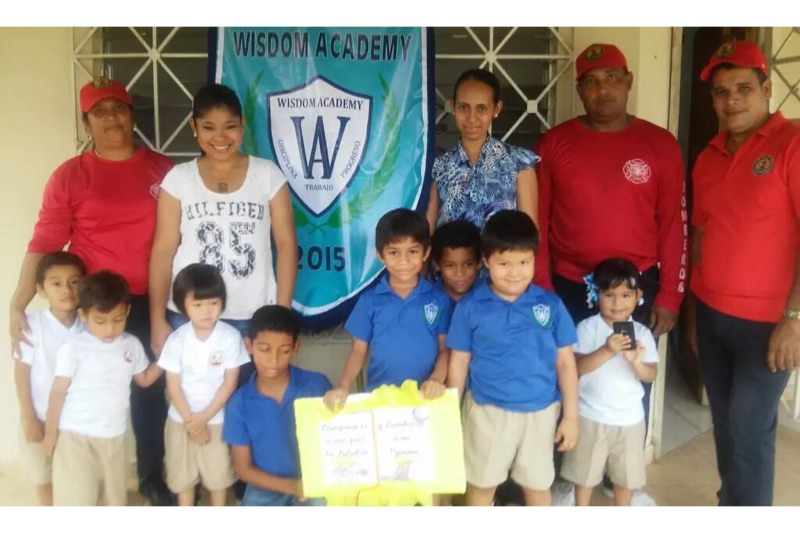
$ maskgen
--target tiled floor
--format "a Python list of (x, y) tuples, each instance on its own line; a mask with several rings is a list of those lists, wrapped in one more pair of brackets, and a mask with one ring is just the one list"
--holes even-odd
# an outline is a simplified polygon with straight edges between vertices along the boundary
[[(645, 490), (662, 506), (680, 505), (685, 506), (717, 505), (716, 492), (719, 486), (709, 407), (701, 405), (691, 393), (687, 385), (678, 373), (674, 364), (667, 364), (667, 370), (664, 412), (662, 454), (660, 459), (647, 468), (648, 484)], [(800, 422), (793, 420), (785, 408), (781, 407), (776, 453), (775, 505), (800, 505)], [(609, 500), (595, 497), (592, 503), (611, 504)]]
[[(717, 504), (716, 493), (719, 486), (709, 410), (694, 399), (680, 376), (668, 366), (664, 416), (662, 457), (647, 468), (648, 482), (646, 490), (660, 506), (712, 506)], [(781, 413), (781, 424), (778, 431), (774, 504), (800, 506), (800, 423), (791, 419), (783, 407)], [(34, 490), (16, 466), (5, 470), (0, 470), (0, 505), (34, 505), (36, 501)], [(342, 355), (328, 352), (328, 365), (332, 368), (320, 369), (333, 378), (341, 363)], [(595, 490), (592, 505), (611, 505), (612, 501), (605, 497), (600, 490)], [(134, 490), (129, 495), (129, 505), (142, 505), (142, 500)], [(301, 357), (298, 363), (302, 365), (304, 359), (309, 360)]]

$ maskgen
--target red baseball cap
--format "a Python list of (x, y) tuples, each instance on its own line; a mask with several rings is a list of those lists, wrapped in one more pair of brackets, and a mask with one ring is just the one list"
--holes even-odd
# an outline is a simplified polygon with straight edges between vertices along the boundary
[(113, 98), (122, 101), (128, 105), (132, 105), (132, 100), (124, 85), (117, 81), (103, 76), (98, 76), (83, 86), (80, 91), (80, 103), (81, 111), (85, 113), (89, 111), (96, 103), (105, 98)]
[(768, 75), (765, 57), (760, 48), (754, 43), (746, 41), (734, 41), (723, 43), (714, 53), (711, 57), (708, 64), (702, 71), (700, 76), (701, 81), (706, 81), (710, 78), (712, 70), (717, 66), (721, 64), (730, 64), (737, 67), (752, 68), (756, 68), (762, 71), (766, 75)]
[(590, 45), (577, 57), (575, 62), (576, 70), (576, 80), (579, 80), (585, 72), (594, 68), (620, 68), (627, 69), (627, 65), (626, 58), (616, 46), (609, 44), (596, 43)]

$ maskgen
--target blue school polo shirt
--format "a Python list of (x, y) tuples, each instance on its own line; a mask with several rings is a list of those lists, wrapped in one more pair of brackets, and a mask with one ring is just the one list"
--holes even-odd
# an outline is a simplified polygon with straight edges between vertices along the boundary
[(400, 385), (407, 379), (416, 380), (419, 386), (431, 376), (439, 353), (438, 336), (447, 333), (452, 312), (452, 304), (446, 293), (435, 289), (431, 283), (422, 278), (405, 300), (392, 290), (385, 274), (378, 284), (361, 295), (345, 325), (346, 330), (356, 338), (368, 343), (370, 347), (370, 357), (367, 371), (366, 390), (370, 391), (385, 384)]
[(492, 291), (489, 284), (482, 284), (459, 302), (454, 312), (446, 344), (451, 349), (471, 353), (467, 385), (476, 404), (490, 404), (509, 411), (524, 412), (539, 411), (560, 400), (555, 366), (558, 348), (572, 346), (577, 340), (574, 324), (560, 298), (553, 293), (532, 285), (512, 303), (503, 299)]
[(289, 478), (300, 478), (299, 456), (293, 403), (296, 398), (320, 397), (332, 388), (331, 383), (323, 374), (290, 366), (289, 382), (281, 403), (260, 393), (256, 387), (256, 372), (252, 375), (245, 385), (233, 394), (226, 406), (225, 417), (223, 428), (223, 440), (228, 444), (234, 446), (250, 446), (253, 464), (257, 468), (273, 475)]

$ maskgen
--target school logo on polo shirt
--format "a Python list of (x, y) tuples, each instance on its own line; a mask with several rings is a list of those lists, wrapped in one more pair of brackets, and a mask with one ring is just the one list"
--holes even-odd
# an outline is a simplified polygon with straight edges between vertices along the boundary
[(550, 325), (551, 319), (551, 311), (550, 306), (543, 304), (539, 304), (532, 307), (533, 315), (535, 319), (541, 326), (546, 327)]
[(626, 162), (623, 168), (624, 175), (627, 180), (635, 184), (643, 184), (649, 181), (651, 174), (651, 168), (643, 159), (633, 159)]
[(157, 200), (160, 192), (160, 183), (156, 183), (151, 186), (149, 190), (152, 197)]
[(758, 176), (762, 176), (769, 173), (772, 169), (774, 165), (774, 158), (770, 155), (763, 155), (754, 162), (752, 167), (752, 171), (754, 175)]
[(209, 364), (212, 366), (218, 366), (222, 364), (223, 360), (223, 353), (220, 351), (214, 351), (210, 356), (209, 360)]
[(439, 307), (434, 303), (429, 303), (424, 306), (424, 312), (426, 320), (430, 325), (434, 325), (438, 317), (439, 313)]
[(123, 354), (123, 358), (126, 362), (130, 362), (129, 363), (133, 361), (133, 356), (130, 351), (126, 350)]

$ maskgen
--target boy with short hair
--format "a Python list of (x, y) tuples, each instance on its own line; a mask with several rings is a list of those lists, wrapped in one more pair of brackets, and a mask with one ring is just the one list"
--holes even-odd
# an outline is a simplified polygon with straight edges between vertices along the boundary
[(432, 238), (431, 255), (434, 271), (439, 279), (436, 283), (437, 287), (446, 292), (454, 304), (471, 291), (478, 277), (480, 266), (480, 232), (474, 224), (466, 220), (456, 220), (444, 224), (435, 230)]
[(79, 285), (78, 315), (85, 324), (85, 330), (70, 337), (59, 350), (56, 357), (55, 375), (48, 403), (44, 443), (45, 452), (53, 457), (53, 489), (54, 505), (97, 506), (102, 490), (106, 505), (123, 506), (127, 504), (127, 464), (125, 448), (131, 380), (143, 387), (148, 387), (158, 379), (162, 372), (155, 363), (149, 364), (142, 344), (136, 337), (124, 331), (130, 307), (130, 296), (126, 281), (118, 274), (105, 270), (82, 278)]
[(334, 410), (344, 405), (352, 383), (362, 370), (370, 352), (366, 381), (367, 393), (384, 384), (400, 386), (406, 380), (416, 380), (425, 399), (443, 395), (448, 363), (448, 352), (444, 342), (450, 319), (452, 302), (444, 292), (436, 290), (432, 284), (419, 275), (429, 254), (431, 238), (427, 221), (422, 214), (401, 207), (383, 214), (376, 227), (376, 247), (379, 258), (385, 264), (387, 272), (375, 286), (362, 294), (345, 325), (346, 330), (353, 335), (353, 344), (338, 386), (325, 395), (325, 405)]
[(52, 462), (45, 454), (43, 444), (47, 405), (54, 374), (57, 352), (71, 334), (81, 331), (81, 323), (77, 318), (78, 296), (78, 283), (87, 270), (80, 258), (69, 252), (60, 251), (44, 255), (37, 266), (35, 276), (37, 293), (49, 302), (49, 309), (27, 312), (31, 344), (20, 343), (20, 359), (15, 361), (15, 380), (21, 415), (20, 453), (31, 479), (36, 485), (40, 505), (49, 506), (53, 504), (52, 485)]
[[(497, 486), (506, 480), (510, 469), (512, 479), (522, 486), (527, 505), (551, 505), (550, 488), (554, 478), (552, 442), (560, 442), (562, 450), (572, 449), (578, 438), (578, 379), (572, 346), (576, 340), (574, 324), (560, 299), (554, 294), (532, 284), (535, 253), (538, 246), (538, 231), (529, 216), (519, 211), (504, 210), (496, 213), (486, 223), (482, 237), (482, 255), (491, 279), (461, 300), (455, 310), (446, 344), (452, 350), (447, 384), (463, 392), (468, 376), (469, 388), (463, 408), (467, 489), (467, 505), (491, 505)], [(558, 424), (560, 403), (563, 407), (563, 420)]]
[(299, 349), (299, 319), (290, 309), (276, 305), (267, 305), (257, 310), (250, 321), (249, 334), (245, 339), (246, 348), (251, 353), (256, 370), (246, 383), (233, 394), (226, 407), (223, 429), (223, 440), (230, 445), (235, 470), (240, 480), (247, 484), (241, 504), (245, 506), (275, 506), (324, 505), (324, 499), (304, 500), (294, 413), (294, 401), (299, 398), (323, 396), (331, 387), (330, 381), (320, 373), (299, 368), (290, 364)]

